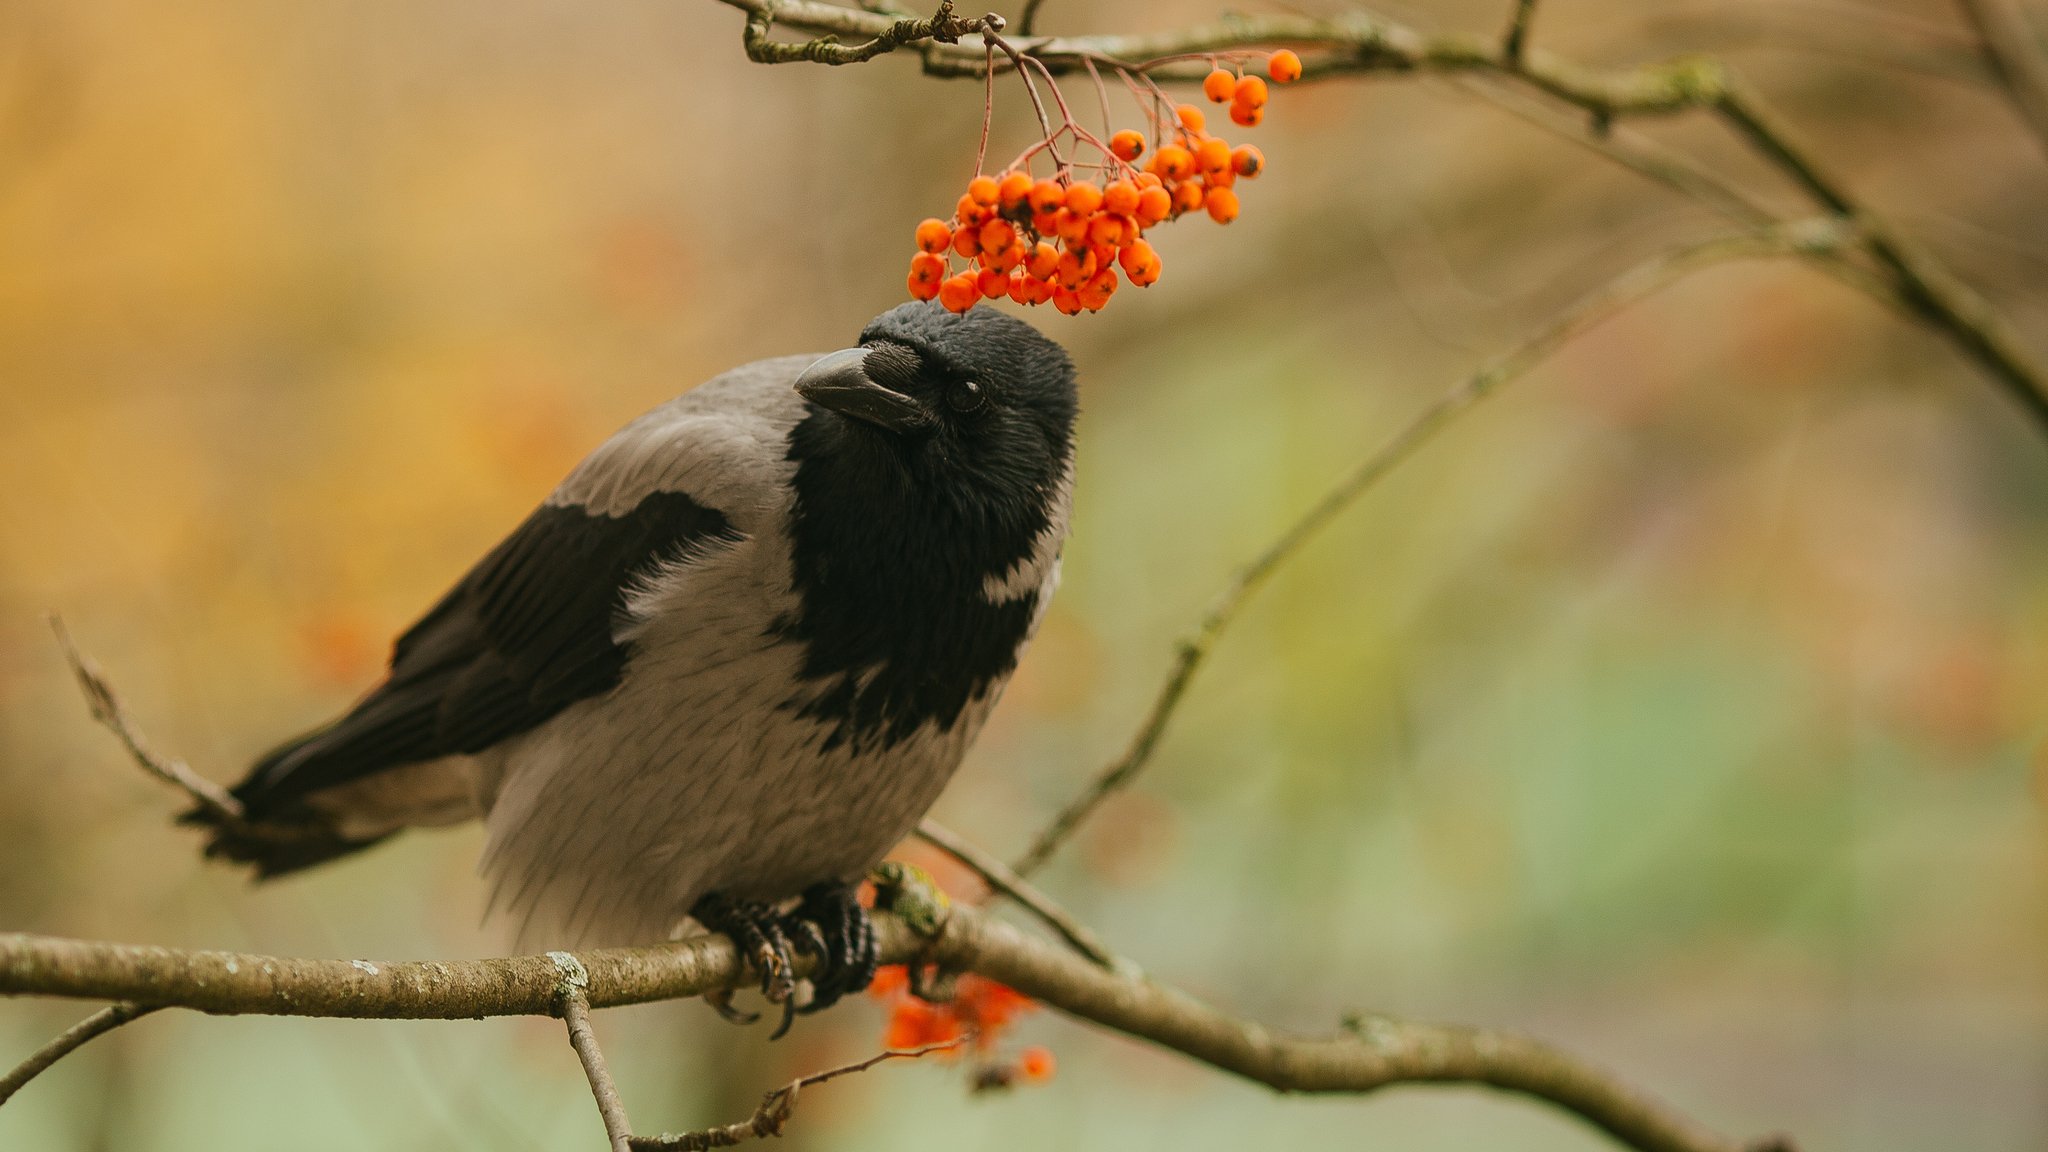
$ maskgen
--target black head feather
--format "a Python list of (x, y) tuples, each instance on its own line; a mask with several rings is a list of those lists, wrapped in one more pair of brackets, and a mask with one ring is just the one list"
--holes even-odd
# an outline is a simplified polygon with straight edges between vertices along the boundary
[(1078, 411), (1074, 367), (1063, 349), (1023, 322), (986, 307), (955, 315), (932, 303), (903, 305), (877, 318), (863, 331), (864, 369), (877, 383), (913, 398), (935, 418), (913, 433), (893, 432), (816, 405), (790, 435), (790, 458), (798, 462), (792, 532), (793, 578), (802, 609), (774, 625), (777, 635), (807, 643), (806, 679), (829, 682), (823, 695), (797, 703), (806, 713), (840, 721), (833, 741), (895, 743), (929, 720), (949, 729), (967, 703), (1010, 672), (1037, 608), (1037, 594), (991, 601), (984, 588), (1029, 560), (1059, 513), (1072, 455), (1073, 424)]

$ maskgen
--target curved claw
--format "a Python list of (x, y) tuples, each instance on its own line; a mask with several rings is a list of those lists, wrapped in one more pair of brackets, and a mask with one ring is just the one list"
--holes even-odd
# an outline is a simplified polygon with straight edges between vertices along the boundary
[(704, 994), (703, 998), (722, 1018), (731, 1023), (744, 1026), (757, 1022), (760, 1018), (758, 1013), (743, 1012), (732, 1007), (731, 1002), (732, 991), (722, 989)]

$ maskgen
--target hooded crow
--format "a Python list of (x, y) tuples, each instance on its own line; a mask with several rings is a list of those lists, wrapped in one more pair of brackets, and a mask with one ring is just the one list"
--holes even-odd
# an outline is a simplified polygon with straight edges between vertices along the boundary
[(722, 374), (633, 421), (584, 460), (546, 501), (396, 642), (386, 678), (343, 717), (264, 756), (234, 790), (253, 829), (214, 825), (207, 851), (274, 877), (365, 848), (403, 828), (484, 819), (492, 908), (515, 919), (518, 946), (646, 943), (675, 937), (691, 921), (730, 934), (757, 962), (772, 1000), (796, 1001), (786, 971), (791, 947), (819, 955), (808, 1012), (866, 986), (875, 966), (875, 939), (853, 887), (915, 824), (952, 776), (1037, 627), (1057, 584), (1074, 474), (1075, 369), (1062, 349), (1021, 321), (984, 307), (956, 315), (930, 303), (898, 306), (870, 323), (855, 349), (759, 361)]

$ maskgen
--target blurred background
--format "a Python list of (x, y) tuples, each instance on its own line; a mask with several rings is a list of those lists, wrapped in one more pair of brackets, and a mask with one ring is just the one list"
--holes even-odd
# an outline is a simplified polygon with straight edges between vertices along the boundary
[[(1530, 1029), (1619, 1070), (1729, 1133), (1794, 1132), (1805, 1149), (2040, 1148), (2048, 1139), (2048, 437), (1943, 341), (1801, 266), (1751, 263), (1704, 273), (1595, 331), (1451, 429), (1300, 554), (1224, 639), (1152, 766), (1042, 878), (1045, 887), (1153, 974), (1275, 1026), (1327, 1032), (1347, 1007)], [(339, 711), (376, 678), (389, 641), (618, 424), (716, 372), (758, 357), (847, 346), (870, 316), (900, 301), (915, 222), (947, 212), (973, 168), (981, 86), (924, 80), (908, 57), (837, 69), (747, 64), (738, 12), (706, 0), (16, 1), (0, 7), (0, 891), (0, 929), (299, 955), (454, 959), (499, 951), (474, 874), (477, 829), (409, 834), (374, 852), (263, 888), (200, 860), (177, 804), (91, 723), (40, 616), (61, 611), (159, 745), (225, 782), (268, 746)], [(1380, 77), (1279, 90), (1255, 133), (1270, 166), (1227, 229), (1197, 217), (1155, 231), (1165, 276), (1095, 316), (1028, 313), (1083, 369), (1082, 467), (1064, 590), (996, 717), (934, 814), (1006, 858), (1128, 738), (1183, 632), (1234, 567), (1446, 386), (1635, 260), (1721, 229), (1702, 209), (1445, 81)], [(447, 1024), (235, 1019), (167, 1012), (93, 1043), (0, 1109), (5, 1149), (597, 1149), (602, 1130), (556, 1021)], [(1743, 67), (1836, 168), (2002, 307), (2038, 356), (2048, 350), (2048, 156), (1993, 89), (1945, 67), (1968, 32), (1951, 4), (1545, 2), (1534, 42), (1601, 66), (1708, 48)], [(959, 1066), (896, 1064), (807, 1093), (786, 1140), (800, 1149), (1605, 1148), (1604, 1137), (1533, 1104), (1471, 1090), (1401, 1089), (1362, 1099), (1287, 1100), (1171, 1055), (1039, 1012), (1005, 1042), (1050, 1045), (1062, 1068), (1052, 1085), (969, 1099)], [(638, 1128), (674, 1131), (743, 1119), (770, 1085), (875, 1049), (882, 1011), (852, 1003), (769, 1045), (693, 1002), (602, 1012), (596, 1022)], [(1048, 2), (1047, 31), (1148, 30), (1211, 18), (1200, 4)], [(1791, 193), (1701, 117), (1638, 124), (1791, 208)], [(81, 1003), (0, 1003), (0, 1065), (86, 1014)], [(1418, 0), (1391, 13), (1425, 28), (1498, 32), (1507, 0)], [(992, 165), (1029, 143), (1027, 102), (999, 84)]]

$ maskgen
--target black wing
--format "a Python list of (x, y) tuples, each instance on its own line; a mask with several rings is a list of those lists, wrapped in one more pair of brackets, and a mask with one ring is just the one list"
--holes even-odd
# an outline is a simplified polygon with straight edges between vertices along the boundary
[(722, 514), (680, 493), (655, 493), (620, 518), (590, 513), (577, 506), (542, 506), (483, 560), (421, 620), (397, 640), (387, 680), (339, 721), (270, 753), (234, 791), (253, 821), (303, 816), (303, 796), (389, 768), (452, 754), (478, 752), (547, 720), (577, 700), (603, 693), (617, 685), (629, 651), (612, 640), (614, 622), (637, 575), (690, 549), (741, 539)]

